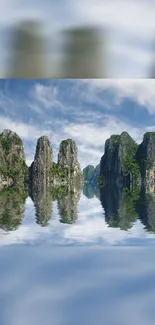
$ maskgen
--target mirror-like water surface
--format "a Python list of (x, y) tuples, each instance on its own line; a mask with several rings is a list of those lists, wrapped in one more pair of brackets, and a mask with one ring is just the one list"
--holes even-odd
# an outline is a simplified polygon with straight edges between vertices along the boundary
[(155, 289), (155, 278), (154, 247), (147, 247), (155, 244), (154, 225), (154, 218), (155, 202), (152, 195), (137, 191), (120, 190), (113, 188), (99, 190), (85, 183), (83, 190), (62, 188), (58, 190), (30, 193), (18, 193), (14, 191), (2, 191), (0, 198), (0, 277), (1, 281), (0, 290), (0, 325), (73, 325), (85, 324), (132, 325), (154, 325), (155, 313), (154, 305)]
[(120, 189), (114, 187), (104, 188), (100, 189), (90, 184), (85, 184), (83, 189), (77, 188), (68, 189), (66, 188), (61, 188), (57, 190), (47, 191), (39, 191), (35, 193), (21, 193), (6, 190), (1, 192), (0, 199), (0, 245), (19, 243), (37, 244), (45, 242), (55, 245), (92, 245), (96, 244), (109, 245), (155, 245), (155, 199), (153, 194), (138, 189), (130, 190), (126, 188)]

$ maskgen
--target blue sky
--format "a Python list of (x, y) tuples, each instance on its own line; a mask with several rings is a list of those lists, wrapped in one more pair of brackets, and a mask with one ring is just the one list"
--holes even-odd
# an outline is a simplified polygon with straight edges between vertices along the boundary
[[(26, 4), (24, 0), (0, 0), (1, 13), (0, 26), (0, 45), (1, 49), (0, 60), (0, 71), (1, 75), (5, 74), (7, 63), (10, 58), (8, 31), (14, 24), (27, 18), (38, 19), (44, 23), (45, 32), (49, 40), (55, 33), (65, 28), (84, 25), (92, 25), (100, 27), (106, 31), (107, 49), (107, 56), (106, 63), (108, 67), (108, 73), (107, 77), (113, 77), (130, 78), (134, 77), (138, 78), (150, 76), (150, 71), (154, 58), (154, 51), (153, 47), (155, 34), (155, 22), (154, 18), (155, 12), (155, 0), (108, 0), (104, 1), (100, 0), (52, 0), (54, 1), (46, 0), (26, 0)], [(60, 39), (56, 38), (56, 42), (53, 47), (54, 61), (58, 64), (57, 59), (60, 55), (56, 49)]]
[(60, 143), (63, 139), (72, 138), (78, 145), (79, 159), (82, 169), (88, 164), (97, 165), (104, 152), (104, 148), (105, 140), (113, 134), (119, 134), (123, 131), (127, 131), (139, 144), (142, 141), (143, 135), (146, 131), (155, 131), (155, 81), (146, 79), (140, 80), (118, 80), (114, 79), (104, 80), (58, 80), (6, 80), (0, 79), (0, 133), (6, 128), (8, 128), (16, 132), (22, 139), (24, 143), (27, 162), (28, 166), (33, 161), (37, 139), (42, 135), (47, 135), (50, 140), (54, 154), (54, 161), (56, 161)]

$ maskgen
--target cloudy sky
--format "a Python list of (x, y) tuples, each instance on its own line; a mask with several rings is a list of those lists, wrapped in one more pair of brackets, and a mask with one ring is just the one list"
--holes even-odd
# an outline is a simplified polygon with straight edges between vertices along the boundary
[(54, 161), (57, 161), (57, 157), (60, 143), (63, 139), (71, 138), (76, 141), (78, 147), (79, 159), (82, 168), (89, 164), (96, 165), (100, 162), (100, 159), (104, 152), (104, 147), (105, 141), (111, 134), (119, 134), (123, 131), (127, 131), (139, 144), (142, 141), (143, 135), (146, 131), (155, 131), (155, 80), (140, 80), (64, 80), (55, 79), (57, 80), (0, 80), (0, 133), (6, 128), (8, 128), (17, 133), (22, 139), (24, 143), (27, 162), (28, 166), (33, 161), (37, 139), (42, 135), (47, 135), (50, 140), (54, 154)]
[[(142, 77), (149, 77), (154, 58), (155, 19), (154, 21), (155, 10), (155, 0), (103, 0), (52, 0), (54, 1), (46, 0), (26, 0), (26, 4), (24, 0), (0, 0), (0, 6), (1, 10), (0, 17), (0, 44), (1, 48), (0, 61), (0, 73), (5, 73), (7, 63), (10, 58), (9, 40), (9, 35), (8, 31), (18, 22), (28, 18), (41, 20), (44, 24), (46, 34), (50, 39), (53, 34), (65, 28), (69, 28), (74, 26), (89, 25), (97, 26), (103, 28), (107, 47), (106, 51), (107, 55), (106, 60), (108, 77), (119, 77), (123, 78)], [(53, 51), (57, 44), (53, 43)], [(57, 36), (56, 37), (57, 42), (60, 41)]]

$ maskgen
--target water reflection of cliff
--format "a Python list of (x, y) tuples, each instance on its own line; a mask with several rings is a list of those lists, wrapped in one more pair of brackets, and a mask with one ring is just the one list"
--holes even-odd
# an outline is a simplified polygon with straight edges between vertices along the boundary
[(90, 199), (95, 197), (100, 198), (100, 190), (97, 184), (89, 183), (84, 183), (83, 189), (83, 193), (86, 197)]
[(57, 188), (49, 189), (45, 187), (41, 189), (37, 188), (35, 188), (35, 190), (30, 189), (29, 194), (34, 203), (36, 219), (36, 222), (42, 226), (47, 226), (52, 216), (53, 206), (53, 201), (57, 201), (57, 205), (60, 217), (60, 222), (70, 224), (75, 222), (78, 216), (78, 203), (80, 198), (81, 192), (81, 185), (78, 187), (72, 187), (66, 186)]
[(79, 202), (82, 190), (81, 186), (77, 187), (79, 188), (71, 187), (73, 188), (65, 187), (63, 192), (62, 190), (61, 196), (60, 194), (57, 198), (57, 203), (58, 209), (60, 216), (60, 222), (70, 224), (75, 223), (78, 217), (78, 202)]
[(50, 218), (51, 220), (53, 205), (53, 201), (51, 192), (47, 189), (45, 188), (43, 189), (44, 188), (33, 191), (31, 190), (29, 194), (31, 198), (34, 203), (36, 220), (36, 223), (44, 227), (48, 225)]
[(0, 192), (0, 228), (6, 231), (10, 231), (18, 229), (18, 228), (22, 222), (23, 217), (24, 219), (25, 206), (25, 202), (28, 195), (27, 191), (19, 192), (12, 189), (6, 189)]
[(138, 219), (139, 215), (136, 209), (136, 203), (140, 196), (140, 189), (130, 190), (126, 188), (121, 189), (117, 186), (107, 186), (99, 189), (98, 187), (94, 185), (89, 183), (85, 183), (83, 190), (84, 195), (89, 198), (93, 198), (94, 196), (98, 197), (104, 210), (105, 220), (109, 226), (114, 228), (118, 227), (123, 230), (129, 230), (132, 226), (134, 221)]
[(139, 215), (140, 220), (141, 220), (145, 227), (145, 230), (152, 233), (155, 233), (155, 198), (152, 192), (146, 192), (145, 189), (142, 189), (141, 192), (140, 199), (136, 204), (136, 208)]
[(123, 230), (127, 230), (131, 228), (133, 224), (138, 218), (139, 216), (136, 210), (136, 201), (139, 200), (140, 194), (140, 189), (130, 190), (126, 188), (122, 188), (122, 189), (112, 186), (114, 187), (108, 187), (101, 189), (100, 194), (100, 200), (105, 212), (105, 219), (109, 226), (112, 227), (118, 227)]
[(140, 219), (144, 226), (146, 231), (153, 232), (155, 233), (155, 199), (151, 192), (146, 192), (146, 189), (142, 189), (138, 188), (131, 190), (129, 190), (126, 188), (119, 189), (118, 187), (107, 187), (100, 190), (100, 200), (105, 212), (105, 219), (110, 227), (118, 227), (123, 230), (129, 230), (137, 219)]

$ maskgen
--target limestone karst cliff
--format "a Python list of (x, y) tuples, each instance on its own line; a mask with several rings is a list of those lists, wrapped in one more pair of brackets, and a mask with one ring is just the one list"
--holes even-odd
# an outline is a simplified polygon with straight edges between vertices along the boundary
[(58, 185), (64, 185), (68, 183), (72, 184), (81, 183), (83, 180), (82, 172), (80, 166), (78, 159), (78, 149), (76, 143), (71, 139), (65, 139), (67, 140), (63, 140), (60, 144), (58, 156), (58, 160), (57, 164), (53, 164), (51, 171), (51, 174), (52, 184), (57, 186)]
[(2, 189), (6, 186), (8, 186), (12, 185), (18, 189), (23, 187), (28, 178), (28, 168), (26, 165), (25, 155), (23, 143), (20, 137), (14, 132), (8, 129), (5, 129), (0, 135), (0, 189)]
[(50, 142), (47, 136), (41, 136), (38, 140), (37, 142), (35, 156), (34, 155), (34, 160), (29, 168), (29, 185), (33, 188), (33, 192), (35, 189), (37, 192), (37, 188), (41, 189), (42, 188), (43, 189), (50, 186), (50, 170), (52, 166), (53, 162), (53, 154)]
[(149, 187), (155, 185), (155, 132), (148, 132), (144, 134), (142, 143), (140, 144), (138, 149), (137, 152), (137, 161), (139, 162), (141, 174), (142, 182), (142, 184)]
[(30, 187), (32, 187), (36, 192), (39, 187), (39, 190), (52, 187), (58, 187), (64, 185), (80, 183), (82, 182), (82, 174), (79, 163), (78, 158), (78, 150), (75, 142), (71, 139), (63, 140), (60, 145), (58, 157), (58, 163), (53, 162), (53, 153), (50, 142), (47, 136), (43, 136), (38, 139), (36, 149), (34, 160), (29, 169), (29, 181)]
[(89, 164), (82, 172), (80, 166), (78, 158), (78, 149), (76, 143), (71, 139), (63, 140), (60, 144), (57, 163), (53, 161), (53, 152), (50, 141), (47, 136), (42, 136), (38, 139), (33, 162), (29, 168), (27, 167), (23, 143), (20, 137), (9, 129), (5, 129), (0, 135), (0, 190), (6, 187), (11, 186), (19, 190), (29, 185), (33, 191), (42, 191), (48, 188), (53, 188), (63, 186), (77, 186), (77, 184), (81, 184), (85, 181), (89, 181), (95, 184), (99, 183), (100, 186), (111, 184), (113, 183), (122, 186), (127, 186), (131, 187), (141, 184), (151, 188), (155, 187), (155, 132), (148, 132), (144, 135), (142, 143), (138, 145), (127, 132), (123, 132), (119, 135), (112, 135), (105, 143), (105, 151), (99, 163), (95, 168)]
[(119, 185), (133, 185), (138, 182), (140, 182), (140, 168), (138, 163), (136, 159), (136, 154), (138, 147), (136, 143), (132, 138), (127, 132), (122, 132), (121, 135), (113, 135), (108, 139), (106, 140), (105, 145), (105, 152), (101, 159), (100, 164), (100, 179), (103, 178), (105, 184), (117, 183)]

